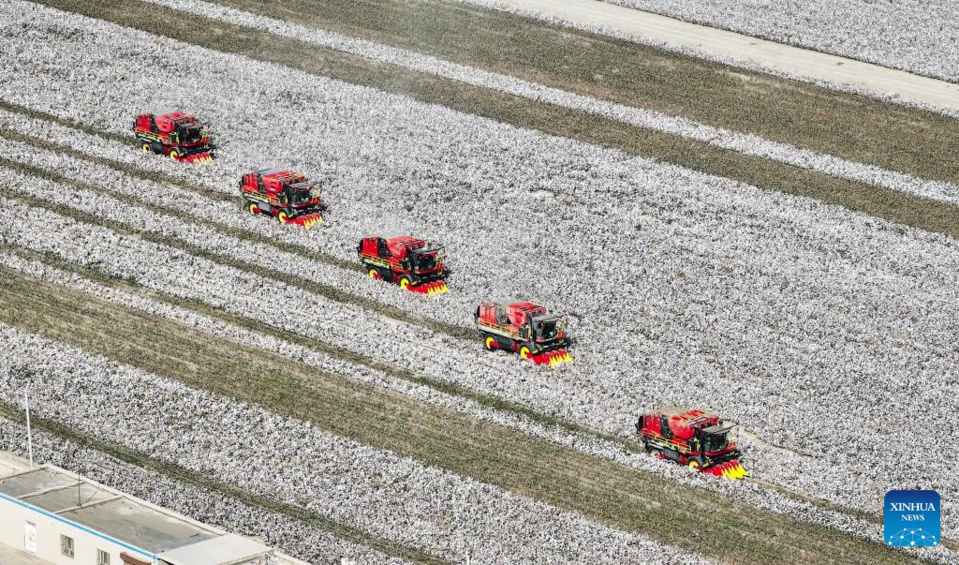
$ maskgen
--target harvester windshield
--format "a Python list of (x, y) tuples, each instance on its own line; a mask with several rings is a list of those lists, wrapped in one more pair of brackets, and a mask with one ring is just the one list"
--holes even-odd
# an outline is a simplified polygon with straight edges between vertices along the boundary
[(727, 448), (734, 439), (733, 425), (729, 424), (727, 425), (714, 425), (701, 429), (702, 433), (703, 447), (707, 453), (714, 453), (719, 452)]
[(558, 316), (551, 315), (549, 316), (541, 316), (533, 318), (533, 328), (536, 339), (540, 341), (551, 340), (557, 338), (560, 333), (565, 331), (566, 323), (565, 319)]
[(320, 189), (318, 183), (312, 182), (301, 182), (290, 185), (293, 190), (292, 202), (294, 205), (307, 203), (314, 199), (320, 197)]
[(184, 124), (177, 127), (177, 132), (181, 141), (185, 143), (190, 143), (199, 142), (204, 136), (203, 127), (197, 123)]
[(413, 265), (414, 270), (419, 271), (430, 271), (436, 268), (443, 262), (443, 258), (442, 248), (430, 245), (424, 245), (417, 249), (413, 249), (410, 255)]

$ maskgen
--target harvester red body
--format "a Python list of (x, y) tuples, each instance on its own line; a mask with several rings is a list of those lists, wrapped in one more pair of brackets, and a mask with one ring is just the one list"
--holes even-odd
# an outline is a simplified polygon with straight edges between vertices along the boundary
[(654, 453), (657, 457), (692, 467), (704, 472), (731, 479), (743, 478), (749, 475), (737, 460), (740, 455), (736, 439), (736, 426), (724, 422), (715, 414), (696, 409), (670, 407), (657, 410), (640, 416), (636, 428), (647, 452)]
[(149, 153), (166, 155), (177, 161), (198, 162), (208, 162), (212, 160), (214, 147), (211, 141), (207, 128), (193, 116), (178, 112), (159, 115), (145, 114), (137, 116), (133, 129), (143, 151)]
[(252, 214), (264, 214), (274, 216), (280, 223), (297, 225), (307, 229), (324, 221), (323, 213), (324, 209), (319, 184), (309, 180), (301, 173), (279, 169), (265, 169), (244, 174), (239, 185), (247, 210)]
[(361, 240), (357, 248), (360, 260), (367, 269), (370, 277), (388, 281), (410, 291), (429, 295), (448, 292), (445, 280), (450, 273), (445, 264), (444, 248), (436, 243), (408, 235), (385, 238), (376, 236), (366, 237)]
[(546, 307), (530, 302), (505, 303), (497, 301), (488, 301), (478, 307), (476, 313), (476, 324), (483, 336), (485, 347), (490, 350), (501, 349), (512, 352), (517, 352), (525, 359), (529, 359), (538, 364), (548, 364), (552, 366), (573, 361), (566, 348), (569, 342), (566, 332), (566, 319), (562, 316), (548, 313)]

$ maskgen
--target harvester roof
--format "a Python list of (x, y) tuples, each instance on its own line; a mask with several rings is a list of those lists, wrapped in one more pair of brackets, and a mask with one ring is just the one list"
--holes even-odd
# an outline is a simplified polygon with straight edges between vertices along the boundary
[(392, 256), (401, 259), (405, 257), (408, 251), (421, 249), (427, 247), (427, 242), (423, 239), (408, 235), (391, 237), (386, 239), (387, 246)]
[(402, 235), (400, 234), (394, 235), (390, 234), (382, 237), (387, 241), (388, 244), (404, 244), (419, 242), (425, 241), (420, 238), (410, 235)]
[(670, 429), (674, 435), (683, 439), (688, 439), (694, 436), (697, 429), (707, 428), (717, 426), (720, 421), (718, 415), (705, 411), (697, 409), (674, 407), (664, 407), (648, 414), (656, 416), (666, 416), (668, 420)]
[(159, 130), (163, 132), (169, 132), (173, 130), (176, 125), (195, 123), (196, 121), (195, 117), (181, 112), (172, 112), (153, 116), (154, 120)]
[(720, 434), (730, 430), (735, 427), (733, 424), (717, 424), (702, 428), (702, 431), (707, 434)]
[(500, 302), (501, 307), (505, 308), (506, 316), (514, 326), (521, 326), (525, 324), (528, 318), (530, 318), (546, 314), (547, 310), (545, 306), (540, 305), (527, 301), (513, 301), (509, 302)]
[(529, 301), (509, 301), (507, 304), (507, 308), (517, 311), (529, 312), (540, 311), (546, 312), (546, 307)]
[(257, 173), (265, 180), (270, 180), (281, 183), (288, 184), (303, 182), (306, 177), (301, 173), (295, 172), (290, 170), (274, 168), (258, 170)]

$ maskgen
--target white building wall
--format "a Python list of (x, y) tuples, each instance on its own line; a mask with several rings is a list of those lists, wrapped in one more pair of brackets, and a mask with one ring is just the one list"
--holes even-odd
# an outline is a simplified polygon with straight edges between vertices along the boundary
[[(30, 522), (36, 525), (36, 552), (27, 552), (57, 565), (98, 565), (97, 550), (101, 549), (110, 553), (110, 565), (124, 565), (119, 554), (125, 552), (142, 561), (152, 562), (151, 558), (109, 540), (93, 532), (53, 516), (41, 510), (26, 507), (4, 495), (0, 495), (0, 542), (21, 551), (27, 551), (25, 544), (25, 523)], [(74, 558), (62, 555), (60, 538), (61, 534), (74, 538)]]

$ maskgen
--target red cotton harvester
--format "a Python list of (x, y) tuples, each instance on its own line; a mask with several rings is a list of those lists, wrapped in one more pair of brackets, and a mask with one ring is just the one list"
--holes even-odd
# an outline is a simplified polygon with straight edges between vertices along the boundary
[(445, 280), (450, 274), (444, 263), (445, 256), (443, 247), (433, 242), (407, 235), (386, 238), (373, 236), (362, 238), (357, 249), (361, 261), (366, 267), (371, 278), (385, 280), (413, 292), (430, 295), (449, 292)]
[(252, 214), (266, 214), (275, 217), (280, 223), (297, 225), (307, 229), (324, 221), (320, 187), (318, 182), (310, 181), (303, 174), (281, 169), (264, 169), (243, 175), (239, 185), (247, 210)]
[(641, 415), (635, 426), (647, 452), (652, 453), (661, 459), (669, 460), (717, 476), (738, 480), (749, 475), (738, 461), (737, 430), (735, 425), (725, 423), (716, 415), (702, 410), (683, 408), (663, 408)]
[(210, 140), (208, 129), (193, 116), (178, 112), (159, 115), (145, 114), (137, 116), (133, 130), (143, 152), (166, 155), (177, 161), (198, 162), (212, 162), (214, 147)]
[(488, 350), (502, 349), (511, 352), (517, 352), (525, 359), (529, 359), (538, 364), (548, 364), (552, 367), (564, 363), (572, 363), (572, 357), (565, 348), (569, 342), (566, 333), (566, 320), (563, 316), (548, 313), (546, 307), (529, 302), (519, 302), (508, 304), (496, 301), (489, 301), (480, 305), (476, 311), (476, 324), (483, 335), (485, 346)]

